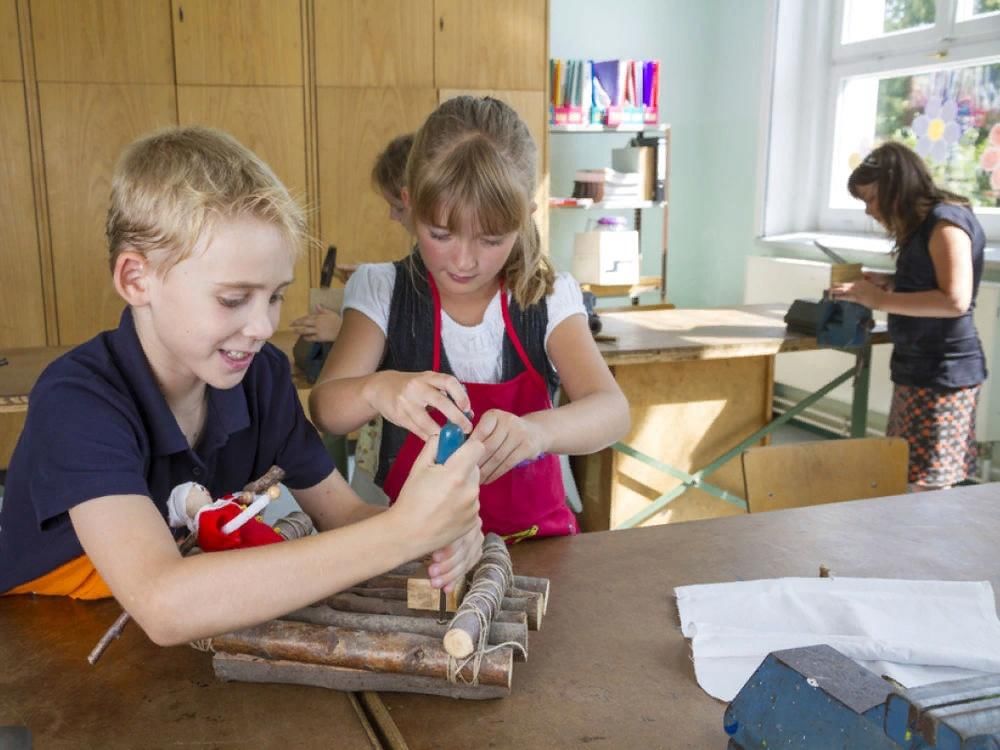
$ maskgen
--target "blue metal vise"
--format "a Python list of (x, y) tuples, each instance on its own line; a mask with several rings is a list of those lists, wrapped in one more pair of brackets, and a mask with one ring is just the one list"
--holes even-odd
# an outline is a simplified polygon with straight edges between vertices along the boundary
[(874, 323), (871, 310), (859, 304), (843, 300), (832, 300), (824, 293), (823, 299), (816, 301), (801, 299), (796, 299), (784, 317), (787, 326), (790, 330), (816, 337), (819, 345), (841, 348), (859, 347), (866, 343)]
[(894, 686), (829, 646), (819, 645), (770, 653), (725, 710), (724, 725), (731, 750), (790, 748), (809, 750), (837, 748), (856, 750), (1000, 750), (1000, 674), (945, 682), (909, 689)]

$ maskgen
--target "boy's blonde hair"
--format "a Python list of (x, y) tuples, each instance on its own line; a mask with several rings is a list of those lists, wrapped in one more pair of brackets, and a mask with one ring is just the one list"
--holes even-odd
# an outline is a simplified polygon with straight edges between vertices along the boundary
[(249, 217), (275, 225), (285, 235), (291, 248), (297, 253), (308, 239), (308, 231), (304, 212), (270, 168), (257, 156), (227, 133), (204, 127), (181, 127), (157, 131), (134, 142), (123, 153), (114, 172), (106, 229), (112, 272), (120, 253), (130, 248), (146, 255), (155, 250), (166, 249), (170, 253), (157, 267), (156, 271), (165, 274), (177, 263), (189, 256), (200, 237), (221, 219)]
[(502, 274), (515, 299), (522, 308), (534, 304), (553, 291), (554, 269), (541, 251), (539, 235), (533, 216), (532, 201), (535, 190), (537, 148), (525, 124), (509, 105), (490, 97), (459, 96), (442, 103), (416, 133), (407, 164), (406, 177), (412, 220), (435, 225), (443, 221), (450, 231), (456, 231), (465, 217), (473, 220), (481, 233), (500, 236), (517, 230), (518, 236)]
[(372, 170), (371, 177), (373, 185), (377, 191), (384, 193), (399, 200), (404, 185), (406, 165), (414, 139), (414, 134), (409, 133), (394, 138), (377, 157)]

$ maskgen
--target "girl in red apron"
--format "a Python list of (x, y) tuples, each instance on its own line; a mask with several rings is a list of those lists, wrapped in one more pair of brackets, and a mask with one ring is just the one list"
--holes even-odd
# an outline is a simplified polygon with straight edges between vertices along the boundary
[[(361, 265), (345, 290), (344, 326), (309, 401), (315, 423), (332, 434), (346, 434), (380, 413), (384, 418), (376, 482), (394, 500), (425, 440), (449, 420), (486, 446), (480, 466), (480, 512), (484, 532), (496, 532), (509, 540), (576, 533), (579, 527), (566, 502), (559, 455), (598, 451), (624, 436), (629, 426), (628, 405), (592, 340), (578, 285), (566, 274), (556, 274), (541, 250), (533, 217), (537, 150), (525, 125), (510, 107), (492, 98), (458, 97), (442, 104), (417, 133), (409, 156), (403, 197), (418, 246), (403, 262)], [(552, 397), (561, 383), (570, 403), (553, 409)]]

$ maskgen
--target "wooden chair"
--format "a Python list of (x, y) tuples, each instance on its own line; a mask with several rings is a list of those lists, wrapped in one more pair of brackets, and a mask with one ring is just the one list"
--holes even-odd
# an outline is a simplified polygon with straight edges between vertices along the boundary
[(750, 448), (742, 454), (744, 486), (749, 512), (759, 512), (848, 500), (904, 494), (907, 490), (908, 445), (903, 438), (861, 438), (815, 441)]

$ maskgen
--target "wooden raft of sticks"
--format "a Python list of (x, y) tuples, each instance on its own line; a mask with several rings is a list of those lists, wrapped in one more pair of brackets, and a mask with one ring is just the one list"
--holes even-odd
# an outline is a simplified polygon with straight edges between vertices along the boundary
[(423, 570), (421, 562), (410, 563), (279, 619), (210, 639), (215, 674), (221, 680), (302, 684), (347, 691), (413, 692), (469, 699), (502, 698), (510, 693), (514, 661), (527, 660), (529, 630), (539, 629), (547, 607), (549, 579), (514, 575), (504, 541), (492, 534), (485, 539), (483, 558), (471, 573), (471, 584), (450, 622), (439, 622), (437, 612), (407, 609), (407, 579)]

